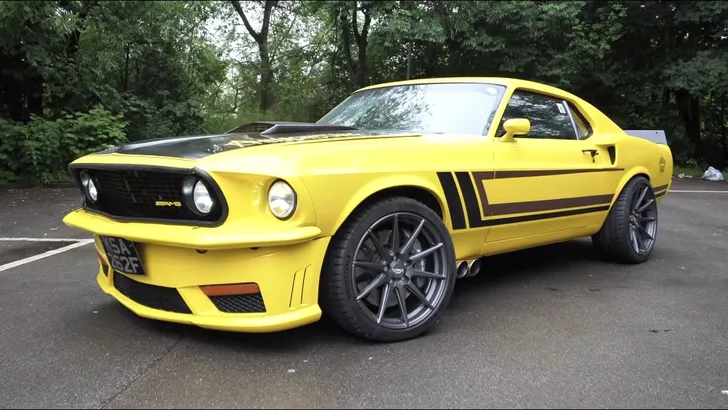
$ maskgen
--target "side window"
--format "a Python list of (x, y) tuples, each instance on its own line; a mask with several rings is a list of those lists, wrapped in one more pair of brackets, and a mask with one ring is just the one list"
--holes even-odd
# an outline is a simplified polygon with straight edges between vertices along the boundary
[(525, 91), (517, 90), (513, 94), (506, 108), (498, 130), (498, 136), (504, 135), (503, 123), (509, 119), (516, 118), (527, 118), (531, 124), (530, 132), (526, 135), (518, 136), (520, 138), (570, 139), (576, 140), (577, 136), (564, 101), (560, 99)]
[(572, 103), (568, 103), (569, 108), (575, 124), (579, 135), (579, 139), (584, 139), (588, 138), (593, 134), (593, 130), (590, 124), (583, 115)]

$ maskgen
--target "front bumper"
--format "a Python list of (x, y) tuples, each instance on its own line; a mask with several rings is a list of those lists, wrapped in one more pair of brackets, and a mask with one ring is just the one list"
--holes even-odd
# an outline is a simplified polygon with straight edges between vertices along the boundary
[[(318, 302), (318, 284), (323, 261), (330, 237), (311, 239), (304, 235), (299, 232), (267, 233), (254, 238), (252, 233), (232, 234), (222, 227), (204, 228), (206, 233), (195, 234), (192, 227), (117, 222), (80, 210), (71, 213), (63, 220), (68, 224), (94, 233), (96, 251), (99, 262), (98, 284), (104, 292), (110, 295), (139, 316), (159, 320), (193, 325), (210, 329), (244, 332), (273, 332), (302, 326), (320, 320), (321, 312)], [(128, 275), (116, 272), (111, 269), (99, 235), (120, 237), (134, 241), (147, 275)], [(220, 294), (219, 289), (227, 289), (227, 293)], [(236, 285), (224, 287), (214, 285)]]
[(76, 209), (64, 217), (63, 222), (69, 226), (99, 235), (110, 236), (120, 236), (135, 242), (148, 242), (178, 247), (208, 250), (235, 249), (243, 247), (259, 247), (280, 246), (301, 243), (320, 236), (321, 230), (314, 226), (274, 229), (269, 226), (258, 226), (247, 224), (229, 224), (213, 228), (184, 225), (141, 223), (143, 222), (119, 222), (104, 216), (81, 209)]

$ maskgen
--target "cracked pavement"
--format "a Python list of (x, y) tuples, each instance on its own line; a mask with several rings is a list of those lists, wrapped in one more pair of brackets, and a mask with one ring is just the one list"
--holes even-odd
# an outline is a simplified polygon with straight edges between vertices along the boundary
[[(139, 318), (99, 290), (95, 282), (96, 263), (90, 245), (0, 272), (0, 405), (4, 408), (250, 408), (463, 408), (520, 407), (543, 408), (728, 408), (728, 291), (728, 193), (670, 193), (661, 205), (658, 244), (650, 262), (634, 267), (596, 261), (588, 239), (487, 258), (478, 277), (458, 283), (452, 303), (435, 329), (421, 338), (396, 344), (372, 344), (353, 338), (325, 322), (286, 332), (260, 335), (217, 332)], [(0, 190), (0, 237), (88, 238), (60, 223), (63, 214), (77, 205), (78, 197), (73, 189)], [(728, 184), (675, 180), (673, 190), (728, 190)], [(0, 260), (24, 257), (33, 252), (0, 247)]]

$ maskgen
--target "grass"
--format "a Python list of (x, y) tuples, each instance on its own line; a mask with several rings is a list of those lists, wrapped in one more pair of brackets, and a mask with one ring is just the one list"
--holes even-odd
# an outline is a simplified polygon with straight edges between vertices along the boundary
[(683, 174), (692, 176), (695, 178), (700, 178), (704, 174), (705, 170), (701, 170), (700, 168), (692, 166), (674, 166), (673, 171), (673, 175)]
[[(690, 176), (693, 178), (700, 179), (703, 175), (707, 169), (707, 165), (704, 169), (694, 166), (674, 166), (673, 175), (676, 176), (680, 174), (684, 174), (686, 176)], [(725, 170), (720, 170), (727, 181), (728, 179), (728, 169), (723, 169)]]

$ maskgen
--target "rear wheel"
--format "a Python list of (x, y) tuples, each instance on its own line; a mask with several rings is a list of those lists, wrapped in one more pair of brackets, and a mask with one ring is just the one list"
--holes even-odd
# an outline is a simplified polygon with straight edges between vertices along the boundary
[(382, 200), (372, 204), (353, 215), (332, 239), (326, 258), (321, 280), (321, 302), (325, 313), (344, 329), (356, 335), (373, 341), (392, 342), (409, 339), (421, 335), (436, 323), (449, 302), (455, 283), (455, 256), (452, 241), (446, 228), (436, 213), (423, 204), (410, 198), (397, 197)]
[(627, 184), (618, 197), (600, 231), (592, 237), (593, 242), (596, 247), (604, 256), (621, 263), (641, 263), (648, 259), (653, 251), (657, 239), (658, 221), (658, 214), (656, 198), (649, 182), (645, 177), (639, 176), (627, 183)]

